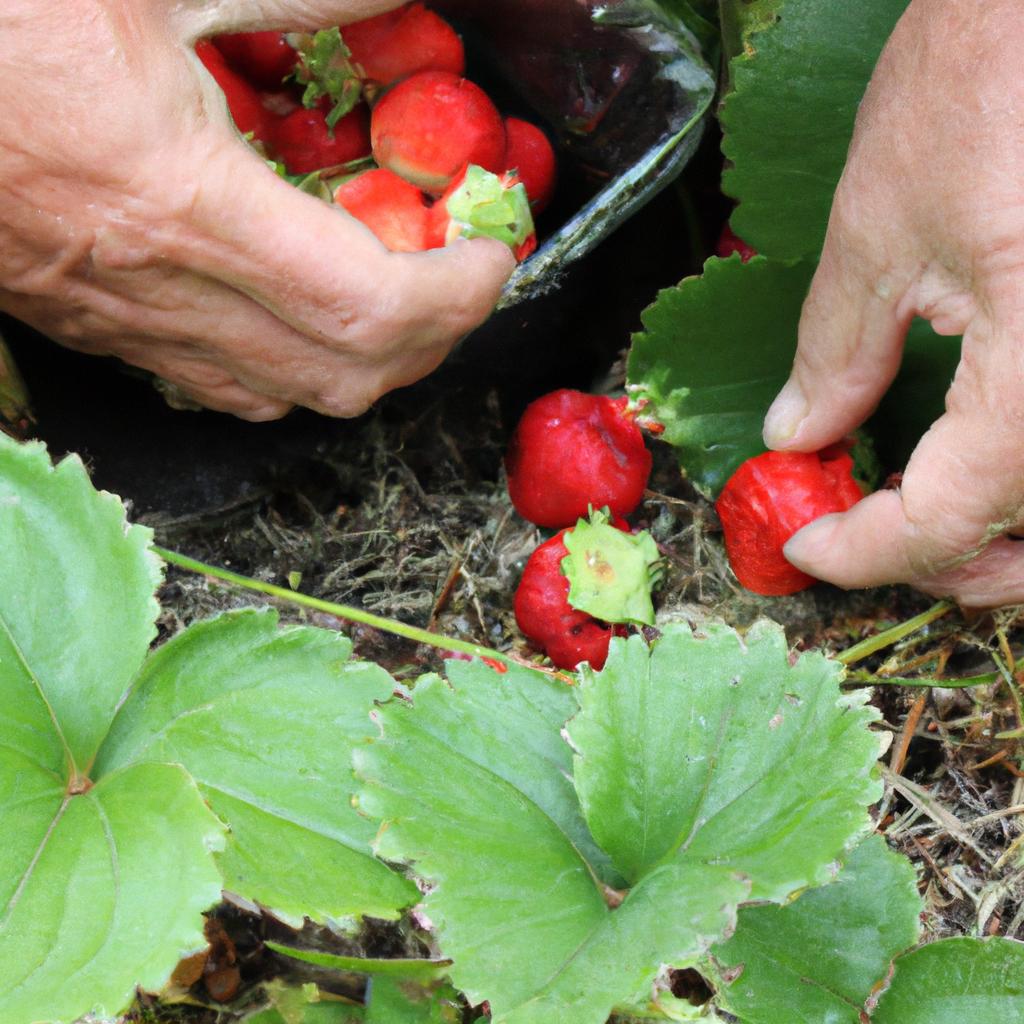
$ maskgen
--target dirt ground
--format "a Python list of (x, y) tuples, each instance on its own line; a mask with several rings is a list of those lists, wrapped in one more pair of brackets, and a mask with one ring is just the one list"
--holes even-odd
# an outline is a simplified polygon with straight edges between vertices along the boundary
[[(695, 253), (650, 245), (667, 224), (683, 228), (695, 193), (683, 191), (667, 192), (588, 262), (550, 309), (517, 310), (480, 349), (474, 343), (435, 379), (383, 401), (361, 420), (343, 425), (300, 413), (278, 425), (252, 426), (209, 414), (168, 413), (148, 382), (124, 375), (107, 363), (58, 352), (25, 331), (5, 326), (37, 402), (38, 432), (55, 451), (83, 451), (98, 484), (126, 496), (136, 519), (153, 527), (160, 544), (237, 572), (529, 657), (511, 613), (512, 593), (522, 565), (541, 537), (509, 507), (500, 457), (522, 404), (539, 392), (567, 384), (611, 391), (622, 384), (620, 353), (654, 292), (694, 269)], [(1024, 650), (1021, 611), (1012, 609), (967, 622), (955, 611), (857, 666), (881, 676), (954, 677), (999, 670), (1005, 675), (996, 685), (962, 690), (877, 686), (873, 699), (892, 738), (887, 764), (901, 781), (875, 810), (881, 828), (919, 870), (930, 936), (985, 934), (1024, 935), (1022, 839), (1016, 816), (1024, 802), (1019, 741), (1012, 733), (1024, 725), (1017, 661)], [(759, 599), (738, 588), (724, 561), (714, 511), (682, 479), (667, 448), (656, 445), (656, 469), (638, 519), (653, 532), (670, 566), (659, 600), (659, 622), (718, 617), (739, 628), (765, 614), (784, 624), (792, 646), (837, 651), (926, 609), (933, 601), (899, 587), (846, 595), (823, 585), (789, 599)], [(264, 948), (265, 938), (293, 941), (295, 933), (269, 916), (226, 903), (213, 913), (213, 951), (205, 973), (177, 994), (178, 1003), (143, 998), (136, 1020), (226, 1024), (260, 1003), (263, 984), (271, 977), (317, 981), (328, 990), (358, 1001), (363, 987), (358, 977), (296, 967)], [(163, 636), (223, 608), (253, 603), (251, 596), (172, 569), (161, 594)], [(302, 940), (328, 950), (378, 956), (428, 954), (429, 937), (408, 920), (392, 926), (370, 921), (355, 938), (308, 924)], [(315, 614), (307, 621), (351, 634), (358, 655), (376, 660), (403, 680), (439, 666), (437, 651)], [(305, 612), (283, 605), (284, 619), (305, 619)]]

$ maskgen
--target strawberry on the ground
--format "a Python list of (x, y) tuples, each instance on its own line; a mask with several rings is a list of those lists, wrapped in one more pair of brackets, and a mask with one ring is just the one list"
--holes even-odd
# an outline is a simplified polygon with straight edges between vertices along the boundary
[(534, 213), (540, 213), (548, 204), (553, 194), (556, 180), (556, 161), (554, 151), (547, 136), (541, 129), (529, 122), (509, 116), (505, 121), (507, 146), (505, 163), (508, 169), (515, 172), (524, 185)]
[(535, 550), (528, 560), (514, 598), (514, 613), (520, 629), (526, 637), (538, 644), (557, 667), (569, 670), (585, 660), (595, 669), (603, 668), (612, 635), (625, 635), (626, 627), (600, 622), (588, 613), (573, 608), (568, 601), (570, 583), (562, 571), (562, 563), (569, 553), (564, 541), (570, 529), (564, 529)]
[(270, 142), (276, 154), (291, 174), (305, 174), (324, 168), (342, 165), (369, 155), (368, 113), (365, 104), (360, 104), (339, 120), (332, 130), (328, 127), (324, 110), (299, 108), (278, 121), (273, 128)]
[(813, 584), (816, 580), (789, 563), (783, 553), (784, 544), (800, 529), (823, 515), (846, 511), (864, 496), (853, 475), (854, 463), (850, 453), (836, 446), (816, 453), (771, 451), (745, 461), (729, 479), (716, 503), (731, 567), (740, 583), (748, 589), (765, 596), (778, 596), (794, 593)]
[(282, 32), (258, 31), (222, 35), (214, 38), (213, 43), (224, 56), (232, 68), (241, 74), (251, 83), (263, 89), (278, 89), (285, 78), (293, 72), (298, 55)]
[(427, 71), (415, 74), (397, 84), (384, 95), (374, 108), (371, 120), (371, 143), (376, 162), (430, 193), (439, 196), (468, 164), (476, 164), (499, 175), (505, 168), (506, 142), (504, 124), (495, 106), (483, 91), (470, 81), (449, 72)]
[(628, 516), (641, 501), (653, 462), (641, 432), (627, 408), (627, 398), (614, 399), (563, 388), (541, 397), (528, 406), (515, 430), (505, 460), (510, 498), (518, 513), (535, 524), (548, 527), (566, 527), (587, 514), (588, 508), (608, 506), (615, 515)]
[(358, 67), (363, 78), (376, 86), (384, 87), (419, 71), (444, 71), (460, 76), (464, 73), (465, 61), (462, 42), (455, 30), (439, 15), (418, 2), (342, 27), (343, 39), (350, 51), (352, 63)]
[(428, 219), (428, 245), (432, 248), (449, 244), (459, 237), (473, 238), (483, 236), (494, 238), (508, 245), (519, 263), (536, 249), (537, 241), (527, 193), (518, 177), (508, 172), (501, 175), (494, 174), (475, 165), (469, 165), (453, 182), (431, 209)]
[(756, 250), (733, 232), (730, 226), (727, 222), (723, 228), (716, 247), (716, 254), (724, 259), (735, 253), (739, 254), (742, 262), (746, 263), (757, 254)]
[(335, 201), (368, 227), (387, 248), (393, 251), (412, 252), (427, 248), (427, 222), (428, 210), (422, 193), (418, 188), (383, 167), (356, 175), (340, 185), (335, 192)]
[(268, 141), (273, 116), (265, 109), (257, 91), (250, 83), (229, 67), (222, 54), (211, 42), (203, 40), (197, 43), (195, 49), (197, 55), (224, 93), (230, 114), (241, 134), (251, 134), (260, 141)]

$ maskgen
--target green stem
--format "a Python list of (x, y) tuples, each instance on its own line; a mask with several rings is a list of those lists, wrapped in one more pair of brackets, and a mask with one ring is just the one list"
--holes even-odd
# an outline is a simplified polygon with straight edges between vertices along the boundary
[(926, 688), (931, 687), (952, 689), (991, 685), (1001, 680), (1001, 676), (997, 671), (973, 676), (954, 679), (939, 679), (878, 676), (866, 671), (855, 671), (848, 674), (842, 685), (858, 686), (894, 685), (904, 687)]
[(945, 615), (955, 607), (953, 602), (943, 599), (921, 614), (862, 641), (854, 645), (836, 656), (836, 660), (846, 665), (852, 664), (896, 643), (900, 640), (935, 621)]
[(504, 653), (478, 644), (438, 635), (417, 627), (370, 613), (354, 607), (338, 604), (299, 593), (276, 585), (255, 580), (154, 545), (152, 550), (165, 561), (180, 568), (294, 604), (326, 613), (345, 620), (362, 624), (412, 641), (448, 651), (458, 652), (481, 658), (493, 659), (509, 665), (519, 664), (515, 659)]

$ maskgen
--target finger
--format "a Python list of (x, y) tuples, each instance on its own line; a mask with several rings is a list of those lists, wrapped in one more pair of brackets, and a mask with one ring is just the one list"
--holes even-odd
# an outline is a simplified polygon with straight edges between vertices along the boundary
[(447, 348), (488, 316), (515, 264), (508, 248), (489, 239), (461, 240), (446, 248), (411, 254), (388, 252), (370, 232), (339, 208), (291, 187), (225, 133), (198, 145), (206, 151), (184, 165), (201, 168), (198, 182), (180, 181), (178, 194), (170, 199), (180, 209), (154, 230), (162, 251), (182, 265), (191, 266), (253, 297), (298, 331), (340, 352), (372, 354), (382, 361), (408, 348)]
[(899, 305), (909, 282), (885, 272), (867, 238), (846, 223), (838, 196), (824, 250), (801, 315), (797, 351), (790, 378), (770, 408), (765, 419), (764, 440), (768, 447), (810, 451), (822, 448), (854, 430), (869, 416), (899, 370), (903, 340), (911, 318)]
[(1019, 568), (1019, 556), (999, 545), (985, 560), (966, 568), (992, 541), (1021, 520), (1024, 509), (1024, 417), (1019, 413), (1016, 394), (1022, 374), (1020, 338), (1024, 338), (1024, 315), (1015, 310), (1009, 315), (997, 305), (991, 315), (1000, 319), (998, 330), (978, 315), (964, 336), (963, 356), (947, 401), (947, 411), (918, 444), (904, 475), (901, 490), (881, 492), (867, 498), (845, 514), (825, 517), (796, 534), (786, 546), (786, 558), (812, 575), (849, 588), (891, 582), (908, 582), (930, 590), (949, 585), (950, 595), (973, 601), (1012, 592), (1017, 580), (1008, 576)]
[(191, 8), (188, 13), (195, 38), (227, 32), (266, 30), (294, 31), (305, 30), (309, 31), (364, 19), (400, 6), (404, 0), (208, 0)]

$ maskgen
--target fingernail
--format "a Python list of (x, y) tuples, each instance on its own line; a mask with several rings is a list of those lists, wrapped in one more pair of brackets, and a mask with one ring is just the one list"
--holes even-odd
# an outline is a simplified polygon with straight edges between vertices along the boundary
[(790, 379), (771, 405), (766, 416), (763, 431), (763, 439), (768, 448), (781, 448), (793, 441), (802, 423), (810, 411), (810, 406), (807, 398), (800, 386), (794, 379)]
[(813, 574), (813, 568), (830, 550), (833, 544), (834, 526), (840, 514), (835, 513), (823, 516), (799, 530), (783, 547), (784, 557), (796, 567)]

